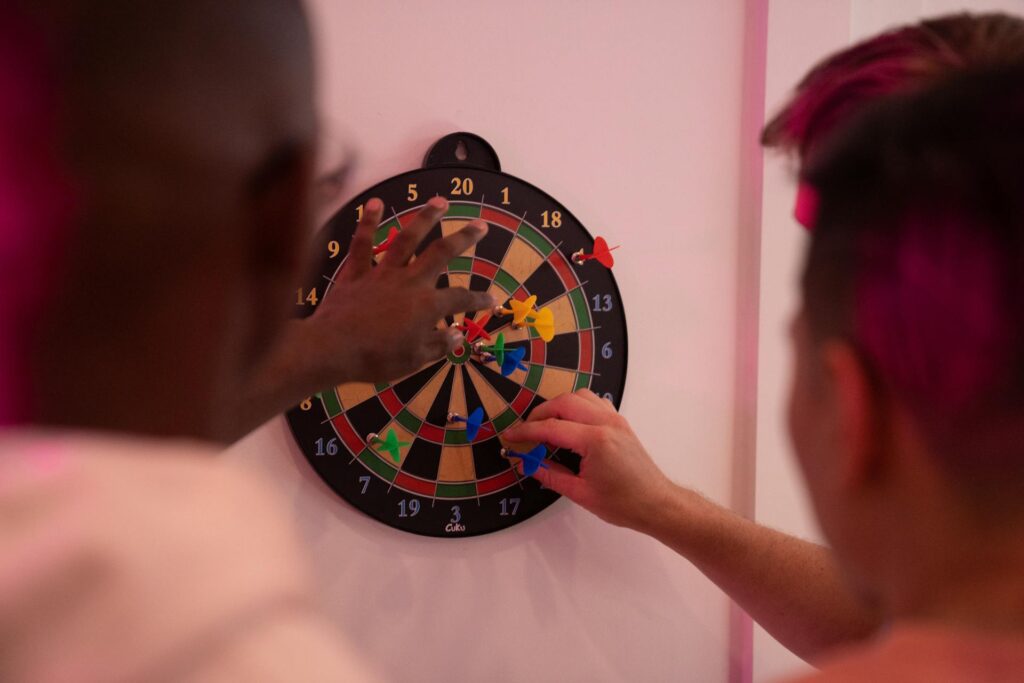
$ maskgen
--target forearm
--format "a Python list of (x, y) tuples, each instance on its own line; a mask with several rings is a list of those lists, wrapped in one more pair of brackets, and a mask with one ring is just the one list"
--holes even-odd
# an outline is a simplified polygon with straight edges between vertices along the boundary
[(320, 346), (315, 337), (317, 331), (309, 319), (289, 322), (279, 340), (251, 375), (237, 401), (228, 436), (232, 439), (243, 436), (271, 418), (291, 408), (322, 389), (348, 381), (341, 373), (349, 364), (343, 359), (335, 357), (328, 368), (318, 354)]
[(823, 547), (756, 524), (684, 488), (674, 487), (672, 494), (656, 518), (638, 529), (656, 538), (689, 560), (731, 597), (756, 621), (791, 651), (809, 661), (831, 648), (867, 637), (880, 625), (881, 616), (856, 596), (846, 584), (830, 551)]

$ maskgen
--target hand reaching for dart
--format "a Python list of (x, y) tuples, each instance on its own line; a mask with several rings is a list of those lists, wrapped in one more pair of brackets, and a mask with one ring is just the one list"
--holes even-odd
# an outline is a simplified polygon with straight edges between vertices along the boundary
[(438, 322), (446, 316), (467, 311), (490, 310), (497, 304), (489, 294), (460, 288), (435, 288), (439, 275), (446, 269), (448, 262), (478, 242), (487, 232), (486, 222), (477, 219), (452, 235), (435, 241), (413, 261), (417, 247), (446, 212), (449, 202), (440, 197), (432, 198), (407, 227), (395, 236), (379, 265), (373, 266), (373, 238), (385, 208), (379, 198), (368, 201), (351, 243), (349, 257), (328, 293), (322, 298), (315, 313), (304, 320), (292, 322), (270, 356), (257, 373), (245, 398), (247, 413), (266, 416), (285, 409), (324, 388), (351, 381), (384, 382), (409, 373), (463, 343), (463, 333), (455, 328), (438, 329)]
[(363, 217), (356, 230), (346, 263), (331, 289), (309, 321), (310, 350), (325, 360), (321, 378), (326, 386), (348, 381), (384, 382), (412, 372), (425, 363), (441, 357), (464, 341), (461, 331), (452, 328), (438, 329), (437, 322), (444, 317), (463, 312), (489, 309), (495, 305), (490, 295), (461, 288), (436, 289), (437, 279), (451, 260), (478, 242), (487, 232), (486, 222), (475, 220), (458, 232), (433, 243), (414, 261), (409, 263), (417, 247), (447, 210), (448, 202), (440, 197), (431, 199), (410, 224), (394, 237), (379, 266), (373, 267), (373, 237), (382, 217), (383, 203), (375, 198), (367, 202)]
[(504, 432), (505, 438), (516, 443), (546, 444), (570, 450), (582, 456), (579, 475), (556, 463), (547, 463), (548, 467), (533, 467), (530, 471), (543, 485), (565, 496), (610, 523), (648, 532), (648, 527), (663, 501), (672, 498), (675, 487), (652, 460), (624, 418), (619, 415), (611, 403), (588, 390), (581, 390), (572, 394), (564, 394), (537, 407), (526, 422), (518, 423)]

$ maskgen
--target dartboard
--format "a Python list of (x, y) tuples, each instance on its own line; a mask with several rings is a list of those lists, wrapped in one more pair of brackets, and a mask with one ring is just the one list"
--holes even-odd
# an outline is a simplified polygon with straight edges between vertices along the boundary
[[(493, 532), (527, 519), (552, 504), (559, 496), (520, 472), (532, 453), (534, 470), (553, 461), (578, 470), (579, 459), (570, 452), (505, 442), (503, 431), (528, 416), (537, 405), (565, 393), (587, 388), (619, 405), (626, 376), (627, 334), (621, 297), (610, 268), (587, 256), (595, 253), (595, 239), (565, 207), (542, 190), (501, 171), (497, 155), (486, 141), (470, 133), (456, 133), (441, 139), (429, 151), (423, 168), (395, 176), (359, 194), (330, 219), (319, 243), (325, 245), (321, 266), (302, 291), (330, 296), (330, 286), (345, 261), (347, 249), (366, 201), (377, 196), (387, 208), (375, 240), (382, 248), (434, 195), (448, 198), (449, 210), (424, 243), (452, 234), (477, 217), (488, 222), (489, 232), (477, 245), (450, 262), (438, 285), (492, 292), (505, 308), (441, 321), (437, 325), (460, 325), (469, 331), (463, 347), (405, 377), (377, 384), (349, 383), (323, 391), (290, 411), (287, 417), (298, 445), (318, 475), (343, 499), (380, 522), (405, 531), (436, 537), (459, 537)], [(310, 306), (300, 306), (301, 315), (308, 315)]]

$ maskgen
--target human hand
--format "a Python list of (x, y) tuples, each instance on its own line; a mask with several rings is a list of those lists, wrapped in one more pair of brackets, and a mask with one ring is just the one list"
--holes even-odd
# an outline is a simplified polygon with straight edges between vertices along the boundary
[(462, 332), (452, 329), (439, 329), (437, 323), (447, 315), (492, 308), (496, 303), (489, 294), (460, 288), (436, 289), (437, 280), (451, 259), (466, 251), (487, 233), (485, 221), (475, 220), (458, 232), (436, 241), (410, 263), (418, 246), (447, 210), (448, 202), (435, 196), (394, 241), (377, 267), (373, 267), (373, 237), (382, 217), (384, 205), (378, 198), (368, 201), (352, 241), (347, 261), (314, 315), (303, 322), (307, 327), (302, 337), (317, 349), (317, 356), (326, 366), (313, 373), (323, 386), (350, 381), (378, 382), (391, 380), (414, 371), (425, 363), (439, 358), (463, 342)]
[(574, 393), (562, 395), (537, 407), (526, 421), (508, 429), (503, 435), (511, 442), (545, 443), (577, 453), (581, 458), (580, 473), (576, 475), (567, 468), (555, 462), (549, 462), (534, 475), (544, 486), (563, 495), (611, 524), (646, 531), (647, 520), (658, 513), (659, 501), (668, 498), (675, 487), (650, 457), (624, 418), (618, 414), (611, 403), (586, 389)]

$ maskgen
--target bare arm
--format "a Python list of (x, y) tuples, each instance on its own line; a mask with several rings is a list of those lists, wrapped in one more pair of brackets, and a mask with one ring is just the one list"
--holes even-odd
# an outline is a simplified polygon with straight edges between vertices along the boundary
[(453, 329), (437, 329), (438, 320), (459, 312), (491, 309), (496, 303), (489, 294), (458, 288), (436, 289), (436, 282), (450, 260), (478, 242), (487, 233), (486, 223), (477, 219), (455, 234), (436, 241), (410, 263), (417, 246), (446, 212), (448, 204), (443, 198), (433, 198), (395, 240), (377, 267), (372, 266), (373, 235), (381, 219), (383, 204), (378, 200), (369, 200), (355, 235), (344, 268), (312, 317), (290, 323), (270, 353), (252, 375), (230, 426), (231, 436), (241, 436), (268, 419), (320, 391), (342, 383), (354, 381), (377, 382), (395, 379), (439, 358), (463, 341), (461, 333)]
[(612, 524), (628, 527), (654, 537), (693, 563), (787, 648), (809, 661), (831, 648), (864, 638), (877, 630), (882, 617), (848, 588), (830, 550), (754, 523), (668, 480), (648, 455), (624, 419), (616, 413), (610, 403), (588, 391), (557, 398), (537, 408), (528, 422), (509, 430), (507, 437), (514, 441), (547, 443), (574, 451), (581, 456), (581, 470), (578, 476), (554, 463), (536, 474), (544, 485), (559, 492)]
[(674, 487), (659, 515), (651, 515), (653, 522), (637, 528), (657, 539), (689, 560), (733, 599), (756, 621), (785, 646), (805, 660), (812, 661), (827, 650), (870, 636), (879, 626), (881, 617), (854, 594), (844, 581), (831, 551), (826, 548), (755, 523), (724, 508), (683, 487)]

